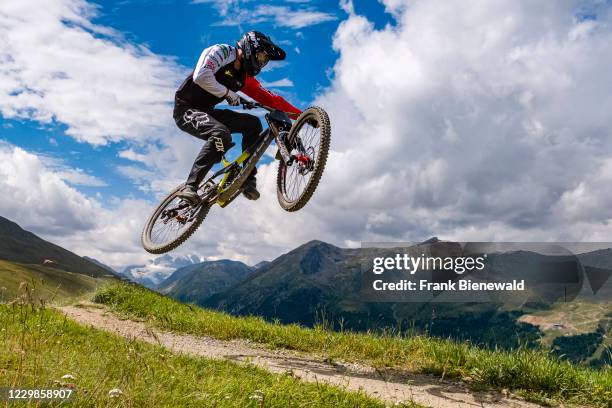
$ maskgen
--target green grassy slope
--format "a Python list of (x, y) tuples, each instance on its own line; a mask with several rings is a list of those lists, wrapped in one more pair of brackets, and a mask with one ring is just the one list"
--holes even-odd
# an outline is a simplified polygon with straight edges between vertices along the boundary
[(341, 333), (328, 331), (321, 328), (308, 329), (295, 325), (285, 325), (269, 323), (260, 318), (252, 317), (240, 318), (183, 304), (138, 286), (117, 283), (98, 290), (95, 300), (108, 305), (116, 311), (128, 317), (143, 319), (160, 328), (177, 332), (211, 336), (222, 339), (244, 338), (265, 344), (271, 347), (294, 349), (322, 354), (330, 358), (364, 362), (378, 366), (393, 367), (448, 377), (461, 378), (479, 386), (490, 386), (509, 389), (537, 401), (561, 401), (605, 407), (612, 399), (612, 369), (597, 371), (572, 365), (552, 358), (543, 352), (523, 349), (512, 352), (504, 352), (485, 350), (461, 343), (422, 336), (416, 336), (401, 338), (393, 335), (383, 336), (345, 332)]
[[(52, 310), (33, 309), (31, 305), (0, 306), (0, 384), (11, 387), (52, 389), (67, 386), (75, 388), (75, 400), (60, 406), (90, 407), (282, 407), (290, 406), (319, 407), (382, 407), (382, 404), (359, 394), (345, 392), (336, 388), (319, 384), (306, 384), (288, 375), (278, 376), (252, 366), (241, 366), (230, 362), (210, 360), (173, 354), (164, 348), (136, 341), (130, 341), (112, 334), (82, 326), (64, 318), (60, 313)], [(109, 391), (115, 388), (121, 389), (122, 395), (111, 398)], [(66, 374), (75, 377), (62, 379)], [(41, 406), (32, 402), (31, 406)], [(58, 402), (50, 406), (59, 406)]]
[(64, 301), (92, 293), (96, 288), (108, 279), (96, 278), (72, 272), (65, 271), (55, 268), (32, 264), (24, 264), (0, 260), (0, 302), (7, 302), (23, 294), (24, 290), (23, 283), (27, 284), (28, 288), (35, 290), (30, 294), (36, 299), (41, 299), (47, 301)]
[(0, 259), (15, 262), (31, 264), (42, 264), (46, 259), (55, 262), (54, 266), (60, 269), (94, 277), (103, 277), (111, 272), (59, 246), (45, 240), (28, 231), (24, 230), (17, 224), (1, 216), (0, 217)]

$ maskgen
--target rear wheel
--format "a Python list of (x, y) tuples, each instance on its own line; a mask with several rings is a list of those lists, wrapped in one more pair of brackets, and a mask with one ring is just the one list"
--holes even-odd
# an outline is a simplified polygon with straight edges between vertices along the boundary
[(305, 206), (312, 196), (317, 187), (324, 170), (328, 155), (331, 138), (331, 128), (328, 114), (320, 107), (310, 107), (301, 114), (291, 129), (287, 138), (291, 157), (288, 163), (281, 161), (279, 165), (277, 179), (277, 195), (279, 203), (284, 210), (291, 212), (296, 211)]
[(199, 206), (193, 207), (184, 200), (178, 197), (177, 193), (183, 188), (183, 184), (171, 192), (161, 203), (156, 209), (151, 216), (144, 227), (141, 239), (144, 249), (148, 252), (155, 254), (162, 254), (176, 248), (188, 239), (198, 228), (208, 213), (210, 206), (207, 202), (202, 202)]

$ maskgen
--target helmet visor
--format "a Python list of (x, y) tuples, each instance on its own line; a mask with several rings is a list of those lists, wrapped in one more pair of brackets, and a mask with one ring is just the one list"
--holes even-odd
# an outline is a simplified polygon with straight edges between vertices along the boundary
[(268, 54), (264, 51), (260, 51), (256, 53), (257, 64), (258, 64), (260, 69), (262, 68), (268, 63), (270, 59)]

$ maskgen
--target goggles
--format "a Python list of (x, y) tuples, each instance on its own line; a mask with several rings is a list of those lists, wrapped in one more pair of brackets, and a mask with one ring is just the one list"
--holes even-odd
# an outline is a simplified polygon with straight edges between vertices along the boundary
[(257, 62), (260, 68), (262, 68), (268, 63), (270, 59), (268, 54), (264, 51), (259, 51), (261, 52), (257, 52), (256, 55)]

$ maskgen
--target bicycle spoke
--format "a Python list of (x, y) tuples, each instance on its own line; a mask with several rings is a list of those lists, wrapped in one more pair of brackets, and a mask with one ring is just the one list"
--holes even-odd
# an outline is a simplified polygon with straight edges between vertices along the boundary
[[(150, 237), (152, 242), (159, 245), (164, 244), (173, 240), (180, 236), (186, 228), (190, 226), (191, 222), (187, 221), (191, 218), (191, 211), (190, 207), (181, 208), (179, 205), (174, 202), (177, 198), (173, 199), (175, 200), (170, 201), (166, 207), (166, 211), (176, 212), (173, 217), (162, 219), (161, 216), (156, 219), (154, 224), (151, 229)], [(180, 217), (186, 220), (184, 223), (179, 221), (176, 217)]]
[[(312, 162), (306, 163), (300, 160), (296, 160), (292, 165), (285, 168), (284, 181), (284, 193), (286, 198), (292, 202), (299, 200), (308, 187), (312, 176)], [(306, 155), (310, 161), (316, 161), (319, 155), (321, 140), (320, 128), (315, 128), (306, 122), (298, 132), (297, 139), (290, 153), (296, 156)]]

